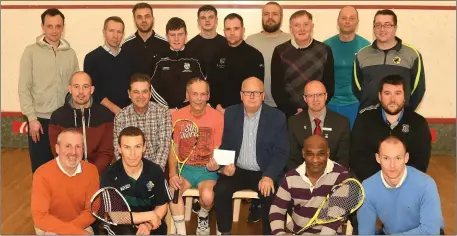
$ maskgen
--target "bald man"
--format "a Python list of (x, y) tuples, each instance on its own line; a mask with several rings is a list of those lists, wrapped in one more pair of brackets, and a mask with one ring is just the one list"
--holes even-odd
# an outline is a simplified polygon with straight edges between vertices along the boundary
[[(330, 150), (326, 139), (322, 136), (317, 134), (311, 136), (304, 140), (301, 152), (303, 163), (298, 167), (287, 172), (285, 178), (282, 182), (279, 188), (270, 210), (270, 223), (273, 234), (282, 234), (286, 233), (284, 228), (288, 208), (292, 203), (292, 221), (287, 224), (288, 231), (296, 232), (303, 228), (313, 216), (320, 205), (324, 197), (329, 194), (333, 186), (348, 178), (348, 173), (347, 169), (333, 161), (329, 160), (330, 154)], [(302, 233), (331, 235), (332, 234), (342, 233), (341, 221), (313, 227)]]
[(332, 50), (334, 59), (335, 83), (335, 88), (334, 95), (329, 102), (327, 107), (332, 110), (349, 118), (352, 129), (356, 117), (359, 106), (359, 102), (352, 92), (352, 81), (353, 63), (355, 59), (355, 56), (360, 49), (371, 44), (368, 40), (356, 34), (356, 30), (359, 22), (358, 13), (354, 7), (350, 6), (346, 6), (340, 10), (337, 21), (339, 32), (338, 34), (324, 41)]
[(298, 167), (303, 163), (302, 151), (303, 147), (303, 141), (307, 138), (315, 134), (320, 135), (327, 139), (330, 150), (330, 159), (347, 168), (348, 168), (350, 140), (350, 128), (349, 119), (341, 115), (326, 108), (325, 104), (328, 97), (325, 86), (319, 81), (310, 81), (304, 88), (304, 95), (303, 99), (308, 106), (307, 110), (289, 118), (288, 124), (290, 143), (290, 158), (288, 162), (286, 170), (289, 171)]
[(223, 234), (230, 234), (233, 216), (232, 205), (232, 197), (234, 192), (245, 189), (250, 189), (257, 192), (261, 202), (263, 235), (271, 234), (268, 215), (271, 203), (276, 190), (277, 184), (283, 176), (283, 170), (289, 157), (289, 140), (287, 136), (287, 131), (285, 115), (280, 111), (263, 103), (264, 97), (264, 87), (262, 81), (254, 77), (250, 77), (243, 81), (240, 95), (242, 103), (228, 107), (224, 114), (224, 128), (222, 142), (220, 149), (235, 151), (235, 159), (234, 163), (220, 168), (220, 176), (214, 189), (215, 193), (215, 206), (217, 217), (217, 228)]
[(49, 128), (49, 138), (54, 156), (57, 155), (55, 148), (58, 136), (61, 131), (67, 128), (76, 128), (84, 134), (86, 149), (84, 153), (83, 159), (87, 158), (89, 162), (96, 166), (100, 174), (109, 166), (112, 161), (114, 156), (113, 149), (113, 115), (109, 109), (97, 102), (93, 102), (92, 95), (95, 89), (92, 83), (91, 77), (86, 73), (81, 71), (74, 74), (71, 79), (71, 83), (68, 87), (69, 94), (67, 95), (65, 104), (52, 113)]

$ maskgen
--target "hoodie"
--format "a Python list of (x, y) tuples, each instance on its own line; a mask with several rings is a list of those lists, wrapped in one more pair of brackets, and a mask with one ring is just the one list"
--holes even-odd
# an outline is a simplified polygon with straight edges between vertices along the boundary
[[(113, 142), (113, 115), (109, 109), (98, 103), (94, 103), (91, 97), (91, 103), (89, 108), (84, 109), (84, 124), (86, 136), (87, 152), (88, 161), (96, 166), (100, 174), (110, 165), (114, 157)], [(65, 104), (52, 113), (49, 126), (49, 137), (52, 151), (55, 158), (57, 155), (55, 148), (57, 141), (58, 134), (65, 128), (76, 128), (82, 132), (83, 126), (83, 118), (81, 109), (75, 108), (72, 97), (68, 94)]]
[(51, 45), (44, 41), (44, 35), (41, 35), (36, 38), (36, 43), (27, 46), (24, 51), (21, 58), (20, 65), (18, 89), (20, 105), (22, 113), (27, 117), (29, 121), (36, 120), (37, 117), (49, 119), (53, 111), (62, 106), (65, 102), (65, 98), (72, 75), (79, 70), (79, 66), (75, 51), (70, 46), (66, 40), (61, 39), (58, 48), (54, 51)]

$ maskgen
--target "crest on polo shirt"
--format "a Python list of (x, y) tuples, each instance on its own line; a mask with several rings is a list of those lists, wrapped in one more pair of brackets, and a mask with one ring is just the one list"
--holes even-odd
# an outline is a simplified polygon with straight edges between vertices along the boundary
[(148, 190), (148, 191), (152, 191), (152, 188), (155, 186), (153, 182), (152, 184), (152, 181), (149, 181), (146, 185), (146, 186)]
[(220, 69), (225, 68), (226, 64), (225, 65), (226, 59), (227, 58), (220, 58), (218, 65), (217, 63), (217, 68), (222, 68)]
[(402, 127), (402, 132), (405, 133), (409, 133), (410, 129), (410, 128), (408, 124), (403, 124)]
[(132, 186), (130, 184), (126, 184), (126, 185), (120, 187), (120, 191), (123, 191), (128, 189)]
[(190, 63), (186, 62), (184, 64), (184, 70), (181, 72), (192, 72), (190, 69)]
[(396, 64), (400, 64), (401, 60), (402, 60), (399, 56), (395, 56), (393, 59), (393, 63)]

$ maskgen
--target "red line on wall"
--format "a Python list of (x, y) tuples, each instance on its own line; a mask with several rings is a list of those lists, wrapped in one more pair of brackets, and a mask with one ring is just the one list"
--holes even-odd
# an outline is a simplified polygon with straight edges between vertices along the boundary
[[(46, 9), (50, 8), (67, 9), (131, 9), (134, 4), (124, 5), (1, 5), (0, 9)], [(443, 6), (411, 5), (352, 5), (358, 9), (392, 9), (415, 10), (456, 10), (456, 6)], [(281, 5), (285, 9), (340, 9), (346, 5)], [(259, 9), (263, 7), (263, 5), (257, 4), (213, 4), (216, 8), (221, 9)], [(158, 5), (150, 4), (155, 9), (197, 9), (202, 5), (190, 4), (162, 4)]]

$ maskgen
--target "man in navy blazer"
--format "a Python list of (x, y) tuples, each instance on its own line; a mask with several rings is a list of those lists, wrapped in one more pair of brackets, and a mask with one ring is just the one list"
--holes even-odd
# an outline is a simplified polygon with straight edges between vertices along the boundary
[(271, 234), (269, 219), (269, 211), (277, 186), (277, 181), (283, 177), (283, 170), (288, 160), (290, 150), (286, 119), (284, 113), (263, 103), (264, 97), (264, 87), (262, 81), (254, 77), (249, 77), (243, 82), (240, 94), (243, 103), (231, 106), (225, 110), (224, 119), (224, 132), (220, 149), (235, 151), (235, 163), (226, 166), (218, 170), (221, 174), (214, 189), (215, 195), (215, 205), (218, 230), (223, 234), (231, 234), (233, 213), (232, 208), (232, 196), (235, 191), (250, 189), (258, 192), (261, 204), (262, 216), (263, 234)]

